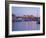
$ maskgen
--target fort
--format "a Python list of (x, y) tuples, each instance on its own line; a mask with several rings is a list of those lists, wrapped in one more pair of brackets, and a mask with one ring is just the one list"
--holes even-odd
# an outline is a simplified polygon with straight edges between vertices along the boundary
[(40, 17), (35, 17), (32, 15), (25, 15), (23, 16), (16, 16), (16, 19), (20, 19), (18, 18), (23, 19), (32, 19), (32, 21), (36, 21), (40, 20)]
[(37, 21), (37, 23), (40, 23), (40, 17), (36, 17), (32, 15), (28, 15), (18, 16), (13, 15), (12, 17), (12, 21), (15, 22), (16, 21), (17, 22), (28, 21)]

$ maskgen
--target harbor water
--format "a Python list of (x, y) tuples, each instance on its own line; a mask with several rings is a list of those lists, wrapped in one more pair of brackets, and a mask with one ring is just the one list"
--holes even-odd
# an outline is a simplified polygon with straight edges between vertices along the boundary
[(25, 22), (21, 21), (23, 22), (18, 22), (12, 23), (12, 31), (25, 31), (28, 30), (26, 31), (31, 30), (40, 30), (40, 24), (37, 24), (37, 21), (23, 21)]

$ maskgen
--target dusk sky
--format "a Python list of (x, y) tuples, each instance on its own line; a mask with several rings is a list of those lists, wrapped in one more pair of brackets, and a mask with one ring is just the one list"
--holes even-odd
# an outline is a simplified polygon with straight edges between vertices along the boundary
[(38, 16), (39, 18), (40, 14), (40, 8), (38, 7), (12, 7), (12, 13), (16, 15), (17, 16), (29, 15), (33, 15), (37, 17)]

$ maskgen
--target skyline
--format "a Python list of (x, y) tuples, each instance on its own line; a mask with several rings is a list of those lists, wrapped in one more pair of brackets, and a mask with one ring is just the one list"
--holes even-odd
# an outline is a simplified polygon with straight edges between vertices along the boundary
[(16, 15), (17, 16), (29, 15), (34, 15), (32, 16), (40, 17), (40, 8), (38, 7), (12, 7), (12, 13)]

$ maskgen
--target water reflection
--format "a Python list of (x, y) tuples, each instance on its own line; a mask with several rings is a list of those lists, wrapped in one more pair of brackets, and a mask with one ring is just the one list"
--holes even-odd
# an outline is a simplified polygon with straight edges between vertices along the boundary
[(25, 21), (23, 22), (22, 20), (21, 22), (17, 22), (13, 23), (12, 27), (12, 31), (19, 31), (30, 30), (40, 30), (40, 24), (37, 24), (37, 21)]

